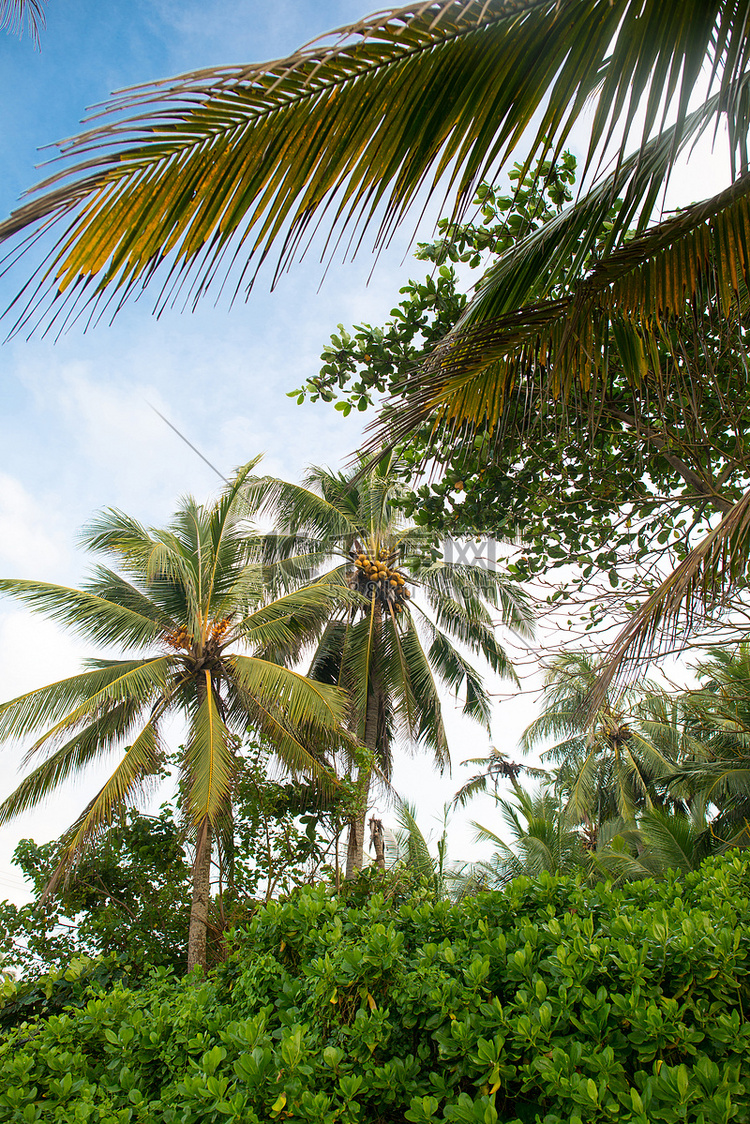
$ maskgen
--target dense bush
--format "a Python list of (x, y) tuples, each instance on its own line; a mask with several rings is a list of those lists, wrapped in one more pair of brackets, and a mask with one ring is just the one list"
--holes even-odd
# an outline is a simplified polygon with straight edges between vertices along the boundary
[(287, 903), (270, 902), (237, 937), (231, 957), (207, 977), (177, 979), (162, 967), (136, 992), (120, 982), (57, 1015), (15, 1027), (0, 1044), (0, 1121), (101, 1121), (228, 1122), (303, 1121), (318, 1124), (545, 1122), (750, 1122), (750, 959), (750, 858), (732, 856), (710, 861), (684, 880), (591, 889), (567, 879), (518, 879), (503, 894), (485, 894), (456, 905), (430, 899), (424, 889), (407, 897), (361, 886), (345, 899), (322, 888), (301, 890)]

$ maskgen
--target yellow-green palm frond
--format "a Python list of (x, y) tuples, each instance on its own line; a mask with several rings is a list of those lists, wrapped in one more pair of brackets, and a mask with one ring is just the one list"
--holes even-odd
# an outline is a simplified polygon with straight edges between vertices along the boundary
[[(0, 804), (0, 822), (6, 822), (50, 797), (55, 788), (105, 754), (121, 750), (133, 727), (142, 718), (143, 708), (128, 701), (121, 703), (82, 727), (67, 741), (62, 744), (27, 775), (10, 796)], [(32, 749), (24, 757), (23, 765), (37, 759), (39, 752)], [(40, 750), (52, 750), (48, 744)]]
[(165, 629), (160, 617), (151, 610), (150, 614), (144, 613), (141, 607), (119, 604), (105, 597), (89, 592), (38, 581), (0, 578), (0, 593), (8, 594), (91, 640), (103, 644), (119, 644), (128, 647), (142, 648), (154, 643)]
[(326, 574), (322, 578), (285, 594), (257, 607), (247, 616), (231, 624), (228, 636), (252, 646), (255, 650), (276, 653), (280, 662), (289, 662), (284, 657), (284, 652), (290, 658), (298, 654), (305, 645), (312, 643), (321, 633), (330, 619), (338, 610), (360, 604), (358, 596), (340, 581), (329, 581)]
[(149, 707), (169, 692), (168, 681), (173, 662), (171, 657), (162, 656), (147, 660), (106, 661), (81, 674), (25, 694), (0, 705), (0, 740), (22, 739), (43, 729), (43, 734), (31, 747), (30, 753), (43, 746), (51, 746), (68, 737), (71, 731), (118, 708), (122, 704), (130, 704), (143, 708)]
[(688, 208), (640, 235), (605, 257), (562, 298), (517, 307), (495, 319), (479, 320), (450, 335), (425, 361), (423, 370), (411, 378), (416, 390), (394, 410), (389, 404), (371, 442), (372, 446), (400, 441), (428, 420), (436, 434), (450, 434), (458, 442), (471, 439), (481, 426), (498, 433), (513, 420), (522, 426), (547, 402), (564, 401), (568, 412), (587, 418), (600, 412), (609, 387), (611, 367), (622, 368), (629, 381), (636, 406), (655, 374), (670, 381), (660, 355), (671, 352), (670, 332), (676, 325), (693, 334), (697, 308), (716, 308), (718, 316), (733, 320), (746, 305), (750, 276), (750, 177), (748, 173), (715, 198)]
[(306, 772), (327, 784), (332, 783), (321, 764), (329, 750), (336, 750), (346, 739), (343, 728), (348, 715), (348, 698), (344, 692), (335, 687), (313, 681), (302, 675), (265, 659), (232, 654), (225, 657), (230, 673), (230, 688), (238, 697), (238, 715), (244, 711), (251, 724), (266, 737), (285, 766), (296, 772)]
[(61, 876), (68, 872), (82, 852), (110, 826), (116, 814), (133, 802), (159, 771), (162, 761), (162, 756), (155, 722), (151, 721), (145, 725), (131, 745), (127, 747), (123, 758), (106, 782), (73, 825), (66, 831), (61, 840), (64, 847), (61, 860), (45, 890), (45, 895), (52, 893)]
[(352, 484), (347, 488), (338, 489), (339, 495), (321, 494), (321, 483), (324, 478), (333, 475), (324, 470), (310, 470), (305, 482), (306, 486), (291, 484), (271, 477), (257, 478), (249, 483), (248, 489), (251, 504), (258, 506), (259, 511), (273, 515), (275, 533), (268, 541), (268, 549), (274, 546), (277, 553), (268, 557), (272, 562), (284, 546), (286, 536), (298, 536), (322, 547), (326, 541), (345, 538), (359, 530), (356, 509), (356, 493)]
[(231, 795), (236, 770), (235, 762), (234, 739), (220, 713), (210, 671), (204, 671), (198, 684), (198, 702), (191, 717), (182, 768), (185, 797), (185, 812), (190, 824), (194, 827), (205, 821), (213, 824), (226, 809)]
[(379, 14), (307, 46), (289, 58), (271, 64), (204, 71), (125, 94), (111, 104), (122, 116), (69, 141), (62, 149), (73, 165), (40, 185), (40, 197), (22, 206), (0, 229), (6, 237), (32, 226), (64, 225), (61, 240), (42, 267), (39, 286), (21, 306), (19, 322), (39, 313), (38, 300), (61, 294), (50, 314), (61, 321), (112, 286), (114, 308), (157, 276), (163, 283), (156, 303), (163, 307), (185, 286), (192, 301), (238, 266), (240, 288), (279, 240), (278, 271), (303, 252), (318, 222), (329, 229), (329, 253), (345, 238), (356, 247), (367, 224), (378, 222), (377, 244), (385, 243), (410, 206), (427, 193), (454, 194), (457, 214), (470, 201), (475, 186), (529, 134), (528, 150), (558, 151), (590, 99), (594, 98), (589, 160), (620, 129), (627, 137), (639, 111), (643, 113), (643, 140), (663, 129), (665, 111), (673, 109), (680, 129), (706, 59), (731, 122), (732, 138), (739, 145), (747, 108), (735, 89), (746, 64), (746, 4), (740, 0), (687, 0), (666, 10), (661, 0), (429, 0)]

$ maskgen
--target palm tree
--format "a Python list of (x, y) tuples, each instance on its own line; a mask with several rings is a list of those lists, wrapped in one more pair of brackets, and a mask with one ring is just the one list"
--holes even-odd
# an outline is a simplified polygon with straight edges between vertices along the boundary
[(495, 798), (511, 840), (509, 844), (495, 831), (474, 822), (477, 841), (494, 843), (496, 849), (492, 859), (473, 864), (464, 873), (465, 891), (469, 892), (481, 889), (499, 889), (512, 879), (521, 875), (537, 878), (545, 871), (552, 875), (575, 874), (591, 867), (590, 851), (578, 827), (566, 809), (560, 795), (548, 790), (533, 795), (514, 784), (514, 799)]
[(450, 807), (446, 805), (443, 812), (442, 831), (437, 843), (437, 856), (430, 853), (429, 842), (418, 825), (416, 807), (408, 802), (398, 800), (395, 811), (398, 827), (394, 834), (389, 856), (391, 869), (400, 865), (425, 884), (436, 899), (450, 898), (453, 884), (459, 877), (458, 871), (448, 865), (448, 824)]
[(684, 692), (681, 701), (685, 723), (692, 736), (693, 750), (681, 763), (671, 782), (692, 794), (693, 800), (702, 801), (715, 809), (711, 824), (712, 835), (728, 844), (747, 846), (750, 841), (750, 645), (742, 644), (728, 649), (718, 649), (697, 664), (696, 669), (703, 682), (700, 689)]
[(651, 878), (662, 881), (670, 870), (685, 874), (696, 869), (707, 856), (723, 852), (731, 844), (716, 835), (711, 824), (705, 799), (698, 798), (693, 800), (688, 811), (653, 808), (640, 814), (637, 825), (618, 832), (592, 856), (596, 867), (609, 877), (629, 881)]
[(503, 624), (526, 636), (530, 631), (530, 618), (522, 595), (499, 572), (470, 564), (432, 559), (422, 531), (402, 523), (398, 516), (399, 466), (391, 455), (364, 472), (361, 466), (345, 474), (312, 468), (303, 487), (267, 478), (256, 481), (251, 489), (274, 519), (275, 533), (266, 540), (266, 560), (273, 565), (277, 581), (299, 590), (323, 570), (326, 582), (345, 584), (357, 597), (357, 603), (334, 611), (316, 646), (309, 673), (315, 680), (344, 686), (350, 695), (349, 727), (368, 755), (360, 761), (357, 777), (358, 808), (350, 819), (347, 852), (347, 878), (362, 866), (367, 805), (373, 774), (387, 784), (392, 774), (394, 743), (401, 732), (414, 745), (429, 750), (441, 770), (450, 763), (437, 680), (455, 692), (464, 691), (463, 712), (488, 727), (491, 703), (480, 676), (452, 640), (485, 660), (494, 673), (515, 679), (513, 668), (495, 634), (492, 610), (499, 612)]
[(298, 656), (300, 644), (322, 627), (343, 593), (324, 581), (270, 601), (247, 522), (246, 480), (257, 461), (244, 465), (215, 503), (207, 507), (185, 497), (168, 528), (152, 531), (115, 509), (103, 512), (84, 533), (86, 546), (117, 560), (121, 573), (100, 564), (80, 590), (29, 580), (2, 579), (0, 589), (99, 644), (115, 645), (132, 653), (123, 659), (94, 658), (80, 674), (22, 695), (0, 706), (0, 740), (34, 738), (23, 763), (41, 761), (0, 806), (0, 824), (49, 797), (66, 779), (109, 753), (123, 754), (109, 778), (66, 833), (63, 857), (52, 883), (74, 864), (77, 858), (162, 771), (164, 756), (160, 730), (167, 715), (177, 712), (188, 726), (178, 764), (184, 816), (195, 845), (188, 967), (204, 964), (212, 847), (228, 836), (242, 738), (249, 726), (270, 743), (287, 768), (335, 784), (320, 747), (322, 735), (332, 748), (339, 744), (346, 703), (340, 691), (309, 680), (281, 664)]
[(551, 737), (558, 739), (542, 756), (557, 763), (556, 788), (566, 796), (566, 806), (574, 821), (585, 825), (594, 843), (605, 822), (618, 819), (625, 823), (632, 822), (638, 808), (654, 808), (663, 800), (659, 790), (676, 769), (680, 747), (675, 741), (662, 695), (652, 686), (611, 691), (593, 717), (587, 710), (587, 701), (597, 680), (598, 666), (587, 654), (567, 652), (553, 660), (547, 668), (543, 690), (543, 712), (524, 731), (521, 748), (527, 753)]

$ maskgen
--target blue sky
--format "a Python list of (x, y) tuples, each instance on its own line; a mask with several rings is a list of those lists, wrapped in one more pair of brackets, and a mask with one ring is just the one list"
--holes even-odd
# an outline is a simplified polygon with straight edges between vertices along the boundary
[[(318, 355), (338, 323), (383, 322), (405, 277), (423, 269), (409, 259), (407, 231), (371, 272), (373, 261), (366, 245), (355, 263), (335, 264), (320, 289), (321, 267), (312, 257), (296, 267), (271, 294), (262, 275), (248, 303), (203, 303), (196, 314), (167, 313), (158, 321), (150, 315), (149, 296), (125, 309), (111, 327), (103, 323), (84, 334), (77, 326), (59, 340), (15, 337), (0, 349), (3, 407), (0, 413), (0, 573), (76, 584), (87, 562), (77, 547), (77, 529), (101, 506), (116, 506), (153, 525), (167, 520), (179, 495), (189, 492), (206, 499), (217, 488), (217, 477), (150, 411), (149, 402), (167, 416), (223, 473), (264, 450), (266, 471), (295, 480), (310, 461), (337, 467), (358, 444), (358, 418), (345, 419), (325, 405), (299, 407), (285, 394), (316, 371)], [(24, 191), (41, 179), (39, 148), (76, 132), (87, 107), (102, 102), (114, 89), (212, 65), (252, 62), (286, 55), (311, 37), (367, 14), (362, 0), (132, 0), (49, 0), (48, 23), (38, 52), (30, 40), (0, 34), (0, 80), (4, 113), (0, 122), (0, 212), (8, 214)], [(74, 672), (86, 647), (8, 602), (0, 604), (0, 679), (3, 699)], [(41, 813), (0, 829), (0, 897), (22, 890), (8, 860), (19, 837), (31, 834), (39, 840), (59, 834), (82, 806), (96, 781), (74, 784)], [(420, 805), (427, 828), (463, 777), (427, 783), (428, 767), (423, 760), (405, 764), (395, 778), (404, 795)], [(675, 184), (675, 201), (689, 202), (722, 186), (726, 166), (706, 149), (693, 158), (690, 175)], [(486, 752), (486, 734), (451, 717), (454, 762)], [(504, 705), (497, 745), (513, 753), (516, 734), (530, 717), (528, 701)], [(26, 279), (23, 263), (0, 281), (0, 306), (5, 307)], [(15, 788), (18, 752), (5, 748), (0, 796)]]

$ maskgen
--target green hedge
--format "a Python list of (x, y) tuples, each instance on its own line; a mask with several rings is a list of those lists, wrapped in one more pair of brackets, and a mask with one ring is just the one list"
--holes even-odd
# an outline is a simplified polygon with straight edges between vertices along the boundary
[(484, 894), (455, 906), (417, 891), (407, 901), (361, 888), (345, 899), (316, 888), (258, 911), (227, 962), (204, 979), (176, 979), (162, 968), (138, 991), (120, 982), (59, 1014), (15, 1027), (0, 1044), (0, 1121), (244, 1122), (295, 1121), (323, 1124), (544, 1122), (694, 1122), (701, 1124), (750, 1121), (750, 902), (750, 858), (731, 856), (711, 861), (685, 880), (590, 889), (567, 879), (517, 880), (503, 894)]

